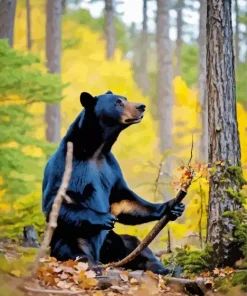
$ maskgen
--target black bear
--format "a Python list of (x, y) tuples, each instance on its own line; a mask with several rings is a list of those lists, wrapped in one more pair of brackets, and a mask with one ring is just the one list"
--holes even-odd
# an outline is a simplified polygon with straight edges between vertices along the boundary
[[(130, 189), (125, 181), (118, 163), (111, 151), (113, 145), (121, 131), (133, 124), (139, 123), (143, 117), (145, 109), (145, 105), (137, 103), (128, 102), (126, 98), (108, 91), (108, 93), (95, 97), (83, 91), (80, 96), (80, 101), (84, 109), (71, 125), (68, 131), (54, 155), (49, 160), (44, 171), (43, 188), (43, 210), (48, 218), (56, 194), (60, 186), (65, 167), (65, 160), (68, 140), (72, 142), (74, 147), (73, 156), (73, 170), (67, 193), (74, 203), (63, 203), (58, 218), (58, 225), (54, 233), (51, 243), (51, 255), (61, 261), (78, 258), (88, 261), (90, 268), (97, 269), (99, 262), (106, 263), (122, 259), (134, 249), (139, 243), (138, 239), (129, 235), (119, 236), (112, 230), (116, 221), (128, 225), (135, 225), (160, 219), (167, 211), (171, 209), (171, 220), (174, 220), (181, 215), (184, 210), (183, 204), (170, 209), (171, 201), (164, 203), (153, 204), (141, 198)], [(156, 258), (148, 247), (143, 253), (125, 267), (132, 269), (150, 270), (155, 273), (166, 274), (168, 271)]]

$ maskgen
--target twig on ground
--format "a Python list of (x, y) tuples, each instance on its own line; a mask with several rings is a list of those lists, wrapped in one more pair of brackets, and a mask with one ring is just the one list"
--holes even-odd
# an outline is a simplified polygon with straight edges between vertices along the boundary
[(61, 290), (54, 289), (50, 289), (34, 288), (26, 286), (22, 286), (24, 287), (20, 287), (20, 289), (26, 292), (39, 293), (49, 294), (72, 295), (76, 295), (81, 294), (81, 295), (85, 294), (85, 291), (81, 290), (79, 291)]
[(37, 269), (39, 264), (39, 260), (45, 256), (49, 247), (54, 231), (57, 226), (57, 221), (59, 213), (63, 200), (67, 197), (66, 192), (70, 181), (72, 169), (73, 147), (73, 143), (69, 142), (67, 144), (67, 153), (66, 158), (65, 169), (61, 185), (54, 200), (51, 211), (49, 215), (49, 220), (43, 241), (40, 248), (35, 261), (32, 267), (32, 274), (34, 274), (35, 273)]

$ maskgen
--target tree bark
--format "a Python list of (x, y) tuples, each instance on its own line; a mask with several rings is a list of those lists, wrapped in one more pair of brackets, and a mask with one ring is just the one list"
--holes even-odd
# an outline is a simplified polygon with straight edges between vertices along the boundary
[[(46, 27), (46, 47), (47, 67), (50, 73), (60, 74), (61, 60), (61, 24), (62, 4), (62, 0), (52, 0), (54, 1), (47, 0), (46, 11), (47, 16)], [(60, 139), (60, 104), (46, 104), (45, 120), (47, 125), (46, 133), (46, 137), (49, 142), (54, 143), (58, 142)]]
[(7, 38), (10, 46), (12, 47), (13, 45), (14, 22), (15, 20), (16, 0), (1, 0), (0, 3), (0, 39)]
[(21, 244), (25, 247), (39, 248), (40, 245), (39, 244), (37, 234), (35, 229), (34, 226), (30, 225), (31, 226), (25, 226), (23, 232), (23, 244)]
[(205, 0), (200, 0), (200, 16), (199, 39), (199, 75), (198, 80), (199, 100), (201, 107), (201, 112), (202, 134), (200, 139), (199, 156), (200, 160), (207, 162), (208, 160), (208, 106), (206, 88), (206, 77), (207, 73), (206, 68), (206, 28), (207, 8), (207, 4)]
[(140, 63), (139, 84), (142, 90), (144, 95), (147, 95), (149, 92), (150, 84), (148, 72), (148, 48), (149, 46), (148, 39), (147, 20), (148, 22), (147, 11), (147, 0), (143, 0), (143, 21), (141, 37), (140, 52)]
[(221, 165), (216, 165), (216, 170), (210, 178), (209, 205), (207, 235), (207, 239), (213, 246), (217, 256), (219, 266), (232, 265), (241, 255), (238, 245), (237, 247), (233, 240), (235, 227), (233, 217), (226, 215), (230, 212), (238, 211), (242, 208), (241, 203), (234, 195), (234, 191), (238, 195), (242, 185), (240, 177), (241, 173), (240, 162), (241, 157), (236, 110), (235, 78), (234, 65), (233, 40), (231, 10), (231, 0), (207, 0), (207, 77), (208, 99), (209, 135), (209, 162), (213, 165), (219, 161), (224, 163)]
[(31, 31), (31, 9), (30, 0), (26, 0), (26, 5), (27, 21), (27, 48), (30, 52), (32, 46)]
[[(170, 29), (169, 21), (169, 1), (165, 0), (157, 0), (157, 66), (158, 70), (157, 77), (157, 88), (158, 110), (159, 124), (160, 146), (161, 152), (163, 153), (167, 150), (172, 149), (172, 118), (173, 100), (172, 79), (173, 75), (172, 66), (172, 53), (171, 42), (169, 36), (169, 27)], [(168, 157), (164, 164), (164, 172), (170, 175), (171, 173), (171, 157)]]
[(178, 0), (177, 9), (177, 35), (176, 44), (175, 57), (176, 61), (175, 68), (175, 76), (176, 76), (180, 75), (181, 71), (181, 60), (182, 46), (183, 40), (182, 42), (183, 26), (183, 18), (182, 13), (184, 4), (184, 0)]
[(235, 35), (235, 60), (236, 66), (239, 65), (240, 61), (239, 59), (240, 53), (239, 40), (240, 42), (239, 33), (239, 11), (238, 0), (235, 0), (235, 20), (236, 24)]
[(105, 26), (106, 46), (106, 58), (108, 59), (112, 59), (114, 56), (116, 44), (115, 35), (114, 13), (114, 9), (113, 0), (105, 0)]

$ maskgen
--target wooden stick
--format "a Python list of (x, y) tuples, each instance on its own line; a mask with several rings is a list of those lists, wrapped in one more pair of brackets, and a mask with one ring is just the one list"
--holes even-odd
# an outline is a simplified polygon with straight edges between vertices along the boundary
[[(124, 265), (131, 261), (143, 251), (154, 239), (158, 234), (166, 225), (170, 220), (169, 213), (168, 215), (164, 215), (156, 224), (153, 228), (144, 239), (137, 247), (135, 250), (126, 257), (120, 261), (107, 264), (105, 267), (119, 267)], [(179, 204), (183, 200), (187, 193), (188, 192), (184, 190), (186, 189), (180, 189), (180, 190), (174, 200), (172, 207)]]
[(63, 201), (66, 196), (66, 192), (70, 181), (72, 169), (73, 149), (73, 143), (68, 141), (67, 146), (67, 153), (66, 158), (65, 169), (63, 177), (62, 182), (53, 203), (51, 211), (49, 215), (49, 220), (43, 241), (40, 248), (35, 261), (32, 268), (32, 274), (35, 274), (39, 264), (39, 260), (45, 256), (50, 244), (54, 231), (57, 226), (57, 221), (60, 209)]
[(26, 292), (26, 291), (36, 293), (53, 294), (71, 295), (76, 295), (81, 294), (81, 295), (85, 294), (85, 291), (82, 290), (78, 291), (63, 290), (51, 289), (33, 288), (32, 287), (24, 286), (25, 287), (20, 287), (20, 289)]

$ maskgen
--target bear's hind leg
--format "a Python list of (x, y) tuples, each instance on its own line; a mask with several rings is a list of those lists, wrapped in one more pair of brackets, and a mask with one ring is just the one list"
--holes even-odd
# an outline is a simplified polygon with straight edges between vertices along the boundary
[(87, 262), (90, 269), (94, 270), (96, 273), (98, 275), (102, 273), (102, 269), (99, 265), (95, 260), (92, 254), (92, 252), (91, 247), (88, 241), (84, 239), (80, 239), (73, 237), (68, 237), (64, 238), (56, 238), (56, 241), (53, 240), (51, 244), (51, 256), (56, 258), (57, 260), (62, 261), (72, 260), (76, 260), (76, 259), (81, 262)]
[[(149, 248), (145, 248), (140, 255), (139, 255), (133, 260), (123, 267), (128, 268), (134, 270), (140, 269), (141, 270), (149, 270), (156, 274), (160, 274), (164, 275), (169, 274), (170, 270), (164, 267), (161, 262), (157, 259), (153, 253)], [(130, 254), (140, 243), (139, 239), (134, 236), (126, 235), (121, 235), (122, 240), (123, 239), (125, 246), (127, 250), (127, 254)]]

